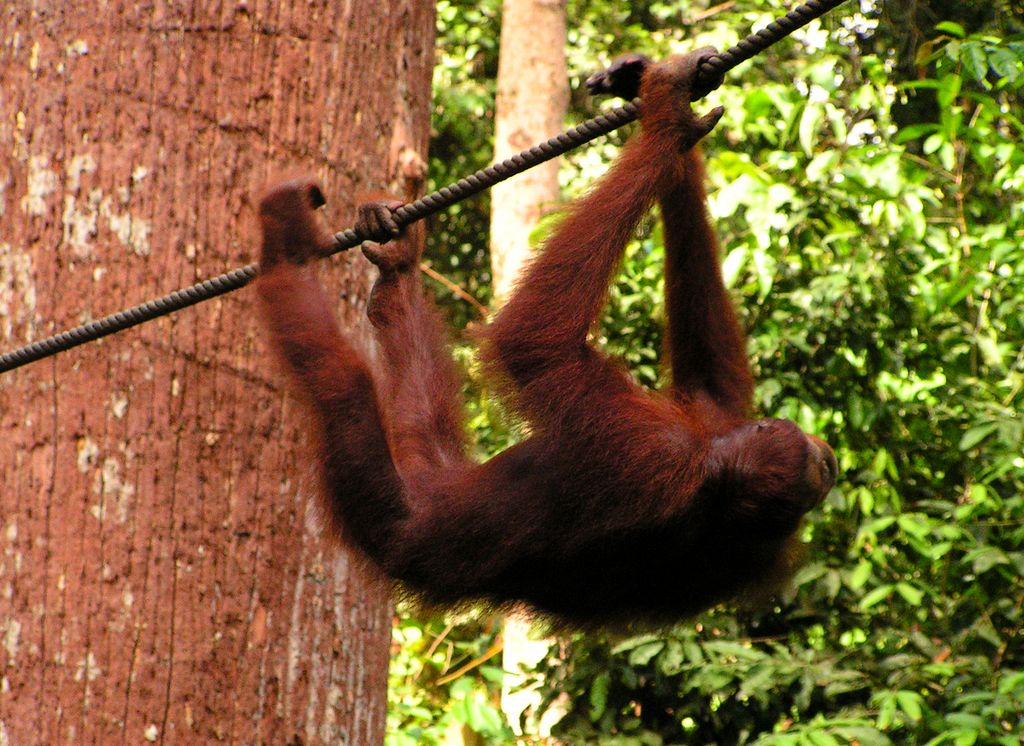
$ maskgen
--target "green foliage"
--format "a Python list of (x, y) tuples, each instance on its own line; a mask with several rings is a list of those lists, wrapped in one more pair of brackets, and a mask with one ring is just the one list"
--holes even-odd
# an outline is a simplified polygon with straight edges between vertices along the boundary
[[(495, 641), (494, 624), (483, 624), (474, 616), (459, 618), (446, 625), (438, 618), (420, 621), (403, 610), (396, 623), (390, 674), (387, 746), (439, 745), (447, 742), (444, 735), (454, 730), (472, 732), (481, 743), (506, 744), (513, 734), (505, 723), (497, 702), (503, 673), (490, 657)], [(464, 674), (453, 677), (448, 675), (464, 669)]]
[[(489, 165), (493, 152), (493, 107), (500, 23), (501, 0), (469, 3), (464, 0), (439, 0), (437, 10), (438, 23), (428, 190), (433, 191)], [(429, 220), (426, 258), (436, 270), (486, 306), (490, 296), (490, 268), (487, 242), (489, 219), (489, 194), (463, 202)], [(433, 288), (459, 328), (478, 318), (474, 309), (462, 301), (448, 302), (453, 298), (447, 289), (435, 283)]]
[[(723, 244), (725, 273), (750, 336), (750, 351), (758, 378), (757, 405), (762, 414), (789, 418), (832, 443), (844, 473), (838, 486), (806, 525), (807, 562), (774, 607), (720, 608), (666, 633), (616, 640), (590, 635), (572, 636), (539, 672), (547, 701), (569, 696), (559, 734), (571, 744), (1019, 744), (1024, 727), (1024, 404), (1024, 38), (999, 33), (1016, 23), (1001, 6), (987, 30), (947, 21), (917, 51), (918, 75), (894, 76), (893, 30), (844, 6), (826, 26), (816, 24), (740, 70), (713, 96), (728, 112), (708, 144), (712, 212)], [(697, 38), (686, 23), (704, 4), (573, 0), (571, 66), (576, 80), (630, 47), (658, 57), (692, 43), (724, 46), (779, 13), (781, 2), (739, 2), (701, 22)], [(644, 234), (629, 247), (599, 337), (609, 350), (624, 357), (643, 384), (656, 385), (661, 375), (661, 237)], [(487, 260), (460, 247), (484, 245), (486, 232), (466, 214), (446, 226), (452, 252), (434, 260), (472, 273)], [(569, 157), (568, 195), (578, 192), (608, 164), (620, 135)], [(473, 394), (474, 420), (490, 450), (510, 437), (487, 398)], [(406, 680), (403, 691), (439, 718), (460, 718), (458, 694), (438, 689), (425, 699)], [(487, 90), (486, 74), (451, 59), (449, 88)], [(437, 132), (482, 127), (486, 114), (444, 123)], [(930, 96), (934, 106), (919, 109), (893, 114), (911, 96)], [(493, 704), (494, 683), (477, 675), (472, 692)], [(489, 147), (482, 134), (449, 151), (470, 154)], [(573, 117), (589, 117), (591, 103), (579, 100)], [(457, 644), (481, 646), (471, 627)], [(446, 27), (448, 54), (458, 47), (453, 28)], [(397, 660), (417, 661), (415, 650), (405, 645)], [(442, 118), (463, 116), (449, 107)]]

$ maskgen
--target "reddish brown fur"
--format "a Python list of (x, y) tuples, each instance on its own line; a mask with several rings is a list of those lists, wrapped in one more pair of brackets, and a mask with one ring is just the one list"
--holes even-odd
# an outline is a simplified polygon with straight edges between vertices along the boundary
[[(577, 201), (482, 339), (482, 358), (531, 427), (532, 437), (481, 465), (467, 459), (456, 377), (435, 312), (424, 302), (413, 241), (404, 236), (369, 253), (382, 270), (368, 309), (383, 353), (378, 371), (340, 334), (321, 289), (303, 262), (331, 240), (315, 212), (318, 192), (310, 183), (290, 182), (263, 199), (263, 273), (257, 285), (272, 341), (319, 417), (327, 505), (335, 529), (403, 585), (434, 604), (480, 599), (499, 604), (522, 602), (573, 623), (637, 618), (660, 621), (691, 614), (776, 576), (789, 561), (791, 538), (802, 515), (822, 498), (834, 479), (834, 458), (827, 446), (784, 421), (749, 421), (752, 381), (744, 353), (745, 342), (721, 279), (717, 245), (704, 208), (703, 161), (693, 146), (718, 119), (696, 119), (688, 104), (694, 56), (649, 69), (644, 75), (642, 127), (592, 193)], [(586, 341), (625, 245), (637, 223), (656, 200), (665, 220), (668, 353), (674, 381), (666, 396), (645, 391)]]

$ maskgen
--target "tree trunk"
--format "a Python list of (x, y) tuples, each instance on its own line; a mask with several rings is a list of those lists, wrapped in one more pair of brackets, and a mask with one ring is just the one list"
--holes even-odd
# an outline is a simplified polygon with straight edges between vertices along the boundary
[[(569, 96), (565, 55), (566, 33), (565, 0), (504, 0), (500, 46), (495, 123), (495, 161), (499, 161), (558, 134), (563, 128)], [(545, 209), (555, 204), (559, 197), (558, 174), (559, 158), (529, 170), (493, 188), (490, 244), (495, 299), (499, 301), (508, 294), (530, 252), (529, 238)]]
[[(566, 37), (566, 9), (564, 0), (504, 0), (500, 46), (495, 123), (495, 161), (499, 161), (554, 136), (562, 130), (567, 111), (569, 95), (565, 53)], [(500, 303), (510, 292), (531, 252), (530, 238), (545, 210), (555, 205), (559, 198), (558, 170), (560, 158), (527, 171), (493, 188), (490, 245), (495, 300)], [(550, 639), (530, 640), (530, 622), (516, 615), (505, 619), (503, 638), (503, 668), (507, 672), (502, 694), (502, 708), (516, 733), (522, 734), (521, 714), (539, 705), (540, 697), (534, 690), (521, 690), (524, 680), (518, 673), (522, 667), (532, 668), (544, 657), (550, 645)], [(549, 734), (551, 721), (560, 718), (556, 708), (536, 727), (541, 736)]]
[[(242, 291), (0, 376), (0, 744), (115, 743), (380, 743), (383, 737), (391, 609), (384, 589), (321, 534), (304, 427), (259, 334), (251, 292)], [(380, 189), (395, 175), (397, 154), (426, 149), (435, 18), (430, 0), (255, 3), (14, 2), (0, 13), (0, 345), (3, 351), (252, 261), (258, 244), (252, 195), (269, 177), (286, 169), (316, 173), (323, 181), (332, 225), (350, 225), (356, 189)], [(360, 320), (370, 275), (367, 262), (356, 254), (323, 264), (322, 278), (339, 293), (343, 324)]]

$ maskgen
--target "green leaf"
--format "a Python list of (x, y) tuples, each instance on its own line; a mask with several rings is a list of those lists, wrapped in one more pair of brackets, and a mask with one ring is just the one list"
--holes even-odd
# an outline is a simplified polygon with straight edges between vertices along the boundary
[(668, 639), (665, 651), (658, 657), (658, 668), (661, 673), (667, 676), (673, 676), (681, 672), (686, 661), (686, 656), (682, 642), (676, 639)]
[(966, 71), (979, 82), (985, 82), (989, 67), (986, 51), (981, 43), (976, 41), (967, 41), (963, 43), (961, 51), (961, 61)]
[(998, 565), (1007, 565), (1011, 564), (1008, 556), (998, 548), (990, 546), (986, 546), (973, 550), (965, 555), (965, 561), (971, 562), (974, 574), (980, 575), (987, 572)]
[(895, 720), (895, 715), (897, 711), (897, 702), (895, 696), (889, 692), (880, 692), (877, 697), (880, 701), (876, 723), (877, 727), (882, 730), (886, 730), (892, 726)]
[(752, 256), (758, 280), (759, 295), (759, 299), (763, 301), (769, 294), (774, 283), (776, 263), (769, 254), (762, 250), (755, 250)]
[(962, 85), (962, 78), (958, 75), (947, 75), (940, 81), (938, 93), (938, 98), (940, 106), (943, 110), (947, 110), (951, 108), (959, 95)]
[(480, 669), (481, 676), (488, 681), (500, 685), (504, 682), (505, 672), (501, 667), (495, 666), (482, 666)]
[(629, 664), (632, 666), (645, 666), (657, 655), (665, 648), (665, 642), (662, 640), (641, 645), (632, 650), (629, 656)]
[(809, 157), (813, 155), (816, 133), (821, 121), (823, 113), (823, 108), (820, 104), (810, 103), (804, 108), (799, 125), (799, 140), (803, 149), (805, 154)]
[(607, 705), (611, 679), (610, 674), (606, 672), (602, 672), (595, 677), (591, 683), (589, 691), (589, 703), (590, 707), (588, 715), (592, 722), (597, 722), (604, 715)]
[(683, 642), (683, 646), (686, 654), (687, 661), (693, 664), (701, 664), (706, 660), (699, 644), (692, 640), (688, 640)]
[(497, 736), (504, 735), (504, 721), (500, 712), (493, 706), (485, 700), (475, 697), (466, 699), (468, 717), (465, 722), (476, 732), (484, 735)]
[(976, 338), (976, 342), (984, 360), (987, 365), (994, 368), (999, 368), (1003, 366), (1003, 355), (995, 337), (992, 333), (981, 333)]
[(925, 594), (922, 591), (905, 582), (901, 582), (895, 585), (896, 592), (910, 604), (914, 606), (919, 606)]
[(840, 746), (840, 741), (828, 732), (822, 731), (811, 731), (807, 733), (807, 742), (815, 746)]
[(919, 693), (908, 691), (897, 691), (895, 696), (900, 708), (912, 721), (917, 722), (923, 717), (923, 699)]
[(898, 134), (896, 140), (899, 143), (904, 143), (908, 141), (918, 139), (926, 135), (936, 133), (939, 129), (939, 125), (932, 123), (919, 124), (909, 125), (901, 129)]
[(864, 596), (859, 605), (862, 610), (867, 610), (878, 604), (889, 597), (895, 588), (891, 585), (884, 585), (876, 588)]
[(842, 725), (836, 728), (836, 732), (846, 738), (848, 744), (860, 746), (892, 746), (892, 741), (876, 729), (866, 725), (856, 726), (848, 726)]
[(998, 423), (994, 422), (988, 422), (971, 428), (961, 437), (958, 448), (962, 451), (968, 451), (975, 447), (981, 443), (997, 430)]
[(747, 247), (740, 247), (730, 251), (723, 262), (722, 269), (723, 279), (726, 286), (730, 288), (735, 287), (740, 274), (746, 264), (749, 254)]
[(966, 36), (966, 30), (960, 24), (950, 21), (942, 21), (935, 26), (936, 31), (947, 34), (954, 37), (962, 39)]
[(988, 51), (988, 61), (991, 68), (995, 73), (1012, 85), (1022, 78), (1021, 61), (1009, 49), (995, 48)]
[(944, 133), (937, 132), (926, 139), (923, 145), (923, 152), (927, 155), (931, 155), (935, 153), (946, 143), (946, 139)]
[(898, 517), (897, 522), (899, 526), (903, 531), (917, 539), (923, 539), (928, 536), (932, 528), (930, 519), (923, 513), (906, 513)]
[(652, 634), (646, 634), (628, 638), (611, 649), (611, 655), (620, 655), (625, 652), (629, 651), (652, 642), (662, 640), (660, 636)]
[(850, 574), (848, 583), (851, 589), (858, 590), (864, 586), (873, 573), (873, 567), (871, 563), (862, 559)]
[(841, 158), (841, 152), (836, 149), (832, 149), (815, 155), (806, 169), (806, 175), (812, 182), (827, 181), (832, 178), (833, 171), (839, 163)]
[(978, 732), (985, 730), (985, 721), (983, 717), (972, 713), (964, 712), (956, 712), (946, 716), (946, 720), (951, 724), (962, 729)]

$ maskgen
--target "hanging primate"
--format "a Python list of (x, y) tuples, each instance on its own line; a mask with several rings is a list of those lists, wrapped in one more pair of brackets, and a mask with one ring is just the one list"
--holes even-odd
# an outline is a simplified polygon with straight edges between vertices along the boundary
[[(745, 356), (745, 340), (722, 281), (716, 240), (706, 215), (703, 160), (694, 146), (720, 120), (721, 107), (700, 118), (691, 111), (696, 67), (715, 52), (706, 49), (656, 65), (632, 56), (591, 81), (593, 89), (633, 96), (640, 80), (641, 128), (593, 190), (573, 205), (480, 341), (483, 362), (530, 428), (531, 437), (480, 465), (467, 457), (457, 375), (442, 340), (441, 322), (423, 298), (416, 241), (398, 229), (389, 202), (362, 206), (357, 228), (388, 243), (364, 245), (364, 253), (380, 270), (367, 310), (381, 349), (376, 367), (338, 329), (329, 303), (306, 261), (330, 250), (335, 241), (316, 211), (325, 200), (313, 181), (291, 181), (270, 190), (260, 205), (263, 241), (258, 291), (271, 339), (317, 416), (326, 511), (334, 530), (403, 586), (432, 605), (477, 599), (500, 605), (520, 603), (571, 623), (678, 619), (786, 576), (793, 561), (793, 535), (803, 515), (822, 500), (836, 480), (837, 463), (829, 446), (786, 420), (750, 420), (753, 381)], [(660, 203), (666, 247), (667, 354), (673, 378), (666, 393), (649, 393), (587, 341), (622, 253), (634, 228), (656, 200)]]

